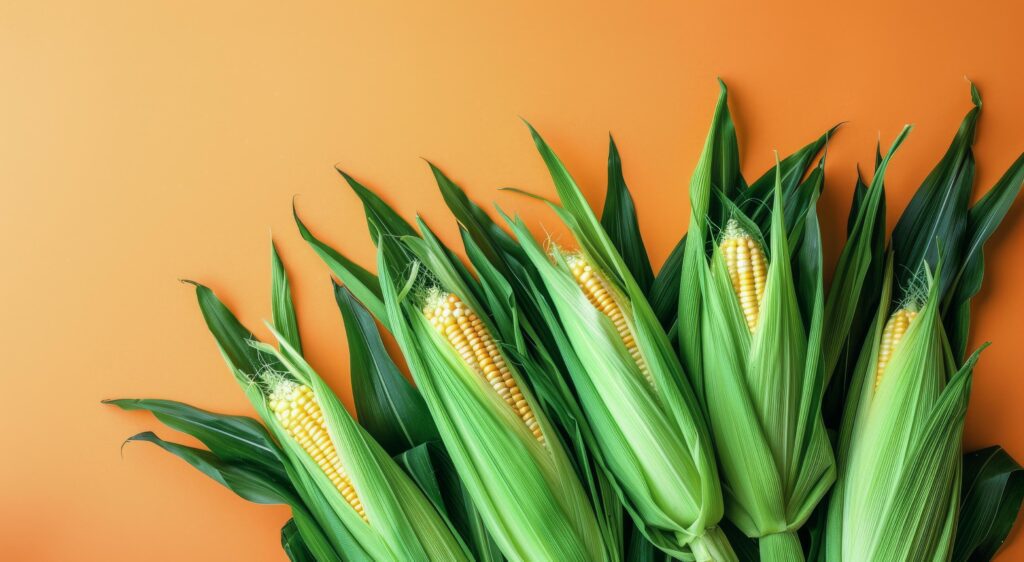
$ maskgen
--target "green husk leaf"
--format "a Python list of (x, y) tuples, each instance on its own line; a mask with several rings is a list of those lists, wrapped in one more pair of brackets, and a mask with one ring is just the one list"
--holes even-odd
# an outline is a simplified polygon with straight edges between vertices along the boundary
[[(420, 303), (399, 300), (398, 288), (408, 281), (392, 278), (386, 245), (398, 243), (392, 239), (382, 239), (378, 255), (384, 290), (394, 334), (406, 356), (409, 366), (438, 426), (439, 432), (468, 492), (496, 543), (511, 560), (557, 560), (576, 561), (605, 559), (602, 540), (590, 506), (554, 430), (514, 366), (510, 364), (512, 374), (547, 438), (547, 446), (542, 446), (505, 402), (463, 362), (452, 347), (433, 329), (420, 309)], [(452, 291), (477, 313), (493, 333), (480, 302), (470, 293), (460, 273), (436, 241), (426, 236), (422, 239), (405, 238), (405, 242), (443, 289)]]
[(334, 284), (334, 294), (345, 324), (350, 360), (350, 375), (356, 412), (360, 423), (381, 445), (389, 454), (394, 455), (426, 442), (438, 440), (439, 436), (421, 395), (402, 374), (385, 348), (375, 320), (347, 288)]
[(963, 356), (966, 350), (970, 313), (970, 299), (980, 290), (984, 272), (984, 244), (1000, 224), (1019, 193), (1024, 179), (1024, 155), (1020, 155), (999, 180), (968, 212), (967, 223), (967, 241), (965, 245), (961, 264), (943, 304), (944, 322), (951, 341), (954, 355), (958, 360)]
[(316, 558), (307, 546), (300, 533), (294, 519), (289, 519), (281, 530), (281, 539), (282, 547), (291, 562), (317, 562)]
[(654, 277), (653, 272), (641, 234), (633, 199), (625, 182), (620, 155), (613, 138), (609, 134), (608, 179), (606, 196), (601, 218), (601, 223), (639, 285), (645, 292), (649, 289)]
[(300, 219), (296, 210), (293, 205), (293, 215), (301, 235), (328, 266), (332, 272), (376, 318), (386, 318), (380, 285), (377, 276), (344, 256), (314, 236)]
[(1024, 495), (1024, 469), (1000, 446), (992, 446), (965, 455), (963, 459), (963, 483), (960, 504), (959, 522), (951, 560), (955, 562), (968, 562), (988, 560), (993, 558), (1009, 534), (1019, 513)]
[(414, 481), (440, 512), (445, 513), (467, 543), (476, 560), (483, 562), (504, 560), (496, 544), (485, 529), (483, 522), (460, 480), (455, 468), (440, 442), (431, 442), (418, 445), (398, 455), (396, 461)]
[(939, 261), (939, 244), (941, 240), (944, 261), (952, 266), (944, 268), (939, 281), (939, 294), (944, 295), (951, 286), (964, 252), (968, 222), (968, 209), (974, 178), (975, 165), (972, 150), (977, 122), (981, 109), (981, 101), (976, 88), (971, 84), (973, 107), (964, 118), (948, 150), (915, 193), (892, 233), (897, 287), (904, 289), (910, 284), (923, 260), (933, 269)]
[(879, 165), (859, 209), (857, 218), (837, 263), (832, 282), (825, 304), (825, 327), (823, 341), (823, 357), (826, 382), (830, 380), (838, 362), (840, 353), (849, 336), (849, 331), (864, 289), (872, 291), (874, 286), (864, 284), (873, 263), (881, 258), (876, 254), (879, 238), (884, 236), (884, 174), (893, 156), (910, 131), (911, 126), (905, 126), (893, 142), (884, 158)]
[[(337, 491), (332, 482), (319, 470), (314, 473), (314, 480), (335, 507), (336, 511), (360, 542), (378, 560), (400, 559), (405, 560), (458, 560), (469, 559), (463, 543), (454, 535), (449, 524), (381, 446), (354, 420), (323, 380), (279, 334), (273, 331), (280, 347), (276, 349), (266, 344), (258, 344), (259, 349), (275, 356), (294, 378), (311, 387), (321, 408), (329, 436), (345, 466), (371, 524), (367, 525)], [(312, 471), (317, 464), (290, 438), (284, 446)]]
[(126, 442), (149, 442), (178, 457), (209, 477), (248, 501), (263, 504), (283, 504), (291, 506), (293, 518), (296, 522), (296, 530), (302, 534), (303, 541), (319, 560), (327, 561), (344, 560), (331, 544), (318, 524), (306, 510), (289, 485), (280, 482), (276, 478), (242, 462), (230, 462), (222, 459), (212, 452), (186, 446), (161, 439), (151, 432), (144, 432), (129, 438)]
[(302, 353), (301, 339), (292, 296), (290, 285), (286, 271), (275, 244), (272, 242), (271, 246), (272, 266), (272, 310), (274, 326), (289, 342), (296, 350)]
[(116, 399), (102, 401), (126, 411), (140, 410), (151, 412), (160, 422), (172, 429), (193, 436), (205, 445), (213, 454), (227, 462), (238, 463), (250, 463), (258, 467), (268, 475), (282, 482), (288, 482), (282, 463), (281, 451), (261, 424), (250, 417), (224, 415), (203, 410), (180, 402), (150, 399)]
[[(254, 345), (257, 341), (251, 331), (245, 328), (209, 288), (194, 282), (188, 282), (195, 286), (198, 302), (205, 320), (232, 374), (269, 429), (277, 442), (292, 454), (286, 459), (307, 458), (294, 442), (278, 428), (270, 411), (257, 376), (266, 370), (280, 372), (285, 368), (275, 356), (260, 352)], [(374, 559), (364, 546), (366, 538), (355, 536), (351, 527), (342, 521), (330, 499), (316, 483), (315, 478), (317, 474), (323, 476), (319, 469), (300, 462), (284, 462), (284, 468), (297, 493), (313, 518), (321, 527), (335, 552), (343, 554), (345, 561), (365, 561)], [(298, 522), (300, 529), (308, 526), (301, 518)]]

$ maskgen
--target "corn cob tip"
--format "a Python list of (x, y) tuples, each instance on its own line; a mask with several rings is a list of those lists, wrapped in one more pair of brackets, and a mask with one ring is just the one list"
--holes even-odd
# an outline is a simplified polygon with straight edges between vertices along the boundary
[(918, 315), (918, 307), (912, 303), (899, 308), (892, 314), (884, 326), (881, 340), (879, 346), (878, 358), (875, 373), (874, 391), (877, 391), (894, 352), (912, 323)]
[(761, 302), (765, 289), (768, 265), (761, 244), (756, 240), (734, 219), (730, 219), (726, 225), (720, 245), (734, 291), (738, 299), (749, 330), (753, 331), (756, 327), (760, 314)]
[(280, 377), (272, 383), (268, 397), (268, 404), (276, 419), (285, 431), (309, 456), (327, 477), (338, 491), (363, 520), (368, 522), (364, 507), (329, 435), (321, 408), (313, 390), (308, 386)]
[(577, 284), (583, 292), (590, 303), (610, 320), (613, 324), (627, 350), (649, 386), (653, 389), (656, 387), (652, 374), (639, 348), (629, 321), (624, 311), (624, 303), (620, 303), (607, 278), (594, 267), (589, 262), (582, 252), (574, 252), (566, 256), (566, 261)]
[(540, 443), (545, 444), (546, 440), (538, 420), (519, 388), (499, 347), (480, 317), (456, 295), (433, 287), (428, 292), (422, 311), (436, 331), (444, 337), (468, 366), (489, 385), (516, 414)]

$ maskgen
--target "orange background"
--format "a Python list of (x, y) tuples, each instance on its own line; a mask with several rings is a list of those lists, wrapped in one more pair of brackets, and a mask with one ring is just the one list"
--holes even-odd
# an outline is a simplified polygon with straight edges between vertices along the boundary
[[(730, 2), (647, 3), (529, 2), (515, 7), (451, 1), (442, 6), (361, 2), (21, 1), (0, 5), (0, 191), (4, 355), (0, 479), (0, 550), (5, 560), (283, 560), (277, 533), (287, 510), (249, 505), (177, 460), (147, 444), (119, 448), (122, 438), (147, 428), (177, 438), (146, 414), (128, 414), (98, 404), (107, 397), (163, 397), (239, 414), (250, 411), (206, 332), (190, 289), (175, 280), (190, 277), (211, 285), (251, 326), (269, 316), (269, 238), (272, 229), (292, 273), (309, 356), (348, 402), (347, 355), (326, 269), (298, 236), (290, 217), (290, 197), (316, 232), (366, 265), (374, 262), (360, 207), (331, 167), (338, 162), (410, 216), (419, 211), (451, 242), (456, 234), (421, 156), (434, 160), (480, 200), (494, 199), (534, 220), (554, 221), (537, 206), (493, 189), (504, 186), (553, 191), (519, 116), (527, 117), (548, 137), (596, 205), (601, 203), (608, 130), (618, 139), (651, 251), (659, 264), (685, 227), (688, 208), (685, 190), (709, 122), (719, 75), (729, 82), (748, 178), (768, 168), (774, 148), (788, 154), (838, 121), (847, 121), (830, 148), (823, 212), (830, 264), (836, 257), (857, 162), (870, 166), (877, 135), (887, 144), (906, 121), (917, 126), (893, 163), (888, 180), (890, 223), (943, 151), (970, 104), (964, 74), (977, 82), (985, 101), (977, 148), (979, 184), (989, 187), (1024, 147), (1019, 31), (1023, 10), (1006, 1), (971, 7), (962, 2), (773, 2), (769, 8)], [(1017, 284), (1024, 233), (1019, 203), (988, 248), (986, 286), (976, 302), (973, 344), (994, 339), (979, 365), (968, 425), (967, 447), (1000, 443), (1024, 461), (1019, 335), (1024, 295)], [(1024, 559), (1024, 540), (1011, 540), (1002, 560)]]

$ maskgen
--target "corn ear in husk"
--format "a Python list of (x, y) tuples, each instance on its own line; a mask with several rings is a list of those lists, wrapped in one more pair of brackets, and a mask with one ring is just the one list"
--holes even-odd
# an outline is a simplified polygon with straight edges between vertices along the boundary
[[(540, 276), (555, 313), (549, 320), (559, 324), (566, 337), (569, 373), (596, 440), (600, 457), (618, 488), (622, 502), (637, 527), (657, 548), (680, 557), (689, 549), (700, 560), (732, 560), (736, 557), (722, 531), (716, 527), (724, 509), (710, 439), (703, 417), (668, 338), (642, 290), (565, 167), (538, 133), (531, 128), (537, 146), (552, 176), (562, 205), (554, 207), (577, 241), (580, 250), (568, 253), (554, 247), (549, 257), (520, 220), (509, 220), (518, 238)], [(600, 297), (588, 288), (595, 285), (601, 288)]]
[[(722, 472), (727, 517), (747, 536), (759, 538), (762, 560), (794, 561), (804, 559), (797, 533), (831, 485), (835, 475), (834, 460), (819, 408), (824, 384), (821, 360), (822, 287), (820, 238), (815, 211), (816, 192), (812, 194), (805, 216), (793, 218), (801, 222), (798, 237), (787, 230), (780, 170), (777, 166), (767, 244), (755, 222), (713, 188), (710, 176), (711, 148), (716, 141), (713, 128), (691, 183), (691, 216), (680, 294), (680, 314), (696, 315), (696, 320), (679, 324), (680, 350), (709, 419)], [(730, 219), (718, 236), (712, 236), (707, 211), (713, 198), (726, 204)]]
[[(432, 320), (423, 309), (458, 302), (458, 316), (471, 314), (482, 330), (492, 335), (496, 333), (484, 305), (433, 235), (421, 224), (424, 238), (378, 239), (380, 279), (390, 326), (432, 414), (443, 441), (460, 476), (483, 521), (504, 555), (511, 560), (566, 561), (609, 560), (593, 509), (556, 432), (516, 366), (497, 347), (501, 344), (490, 335), (486, 343), (499, 357), (508, 385), (516, 397), (514, 408), (488, 379), (492, 365), (484, 372), (470, 364)], [(389, 256), (401, 255), (401, 244), (416, 257), (400, 265), (389, 261)]]
[(889, 262), (880, 306), (856, 368), (856, 374), (850, 390), (840, 443), (844, 454), (839, 477), (829, 508), (827, 532), (827, 561), (881, 560), (941, 561), (949, 558), (956, 527), (960, 497), (961, 465), (961, 440), (972, 375), (980, 348), (958, 369), (941, 322), (938, 278), (925, 269), (928, 287), (911, 294), (898, 303), (891, 300), (892, 266)]
[[(291, 326), (283, 333), (272, 329), (280, 345), (279, 350), (257, 340), (207, 287), (196, 285), (201, 310), (231, 371), (285, 454), (285, 469), (303, 503), (330, 542), (331, 548), (339, 560), (380, 561), (399, 559), (422, 560), (467, 560), (471, 558), (461, 540), (422, 492), (370, 435), (356, 423), (334, 394), (302, 357), (293, 344), (298, 338), (286, 285), (275, 251), (275, 326)], [(284, 389), (293, 390), (299, 387), (311, 394), (321, 412), (328, 439), (341, 461), (362, 513), (339, 490), (338, 485), (282, 425), (281, 418), (271, 405)]]

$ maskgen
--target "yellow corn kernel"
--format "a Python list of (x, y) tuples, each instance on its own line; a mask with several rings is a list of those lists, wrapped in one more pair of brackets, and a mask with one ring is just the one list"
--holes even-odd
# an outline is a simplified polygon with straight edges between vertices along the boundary
[(580, 253), (575, 253), (567, 257), (567, 262), (577, 283), (593, 306), (611, 320), (627, 350), (633, 359), (646, 381), (651, 387), (655, 388), (653, 377), (636, 341), (627, 317), (623, 312), (623, 307), (617, 302), (606, 278), (586, 261), (585, 256)]
[(316, 463), (340, 493), (364, 521), (368, 521), (364, 508), (327, 431), (322, 411), (312, 390), (309, 386), (297, 384), (290, 381), (281, 381), (275, 384), (270, 396), (269, 405), (275, 416), (285, 430)]
[(764, 293), (767, 275), (767, 262), (761, 245), (752, 237), (734, 220), (730, 218), (720, 245), (734, 290), (739, 300), (744, 317), (750, 331), (754, 330), (759, 318), (761, 302)]
[(883, 377), (885, 370), (891, 359), (892, 355), (912, 322), (918, 314), (916, 310), (901, 308), (892, 314), (884, 327), (880, 344), (874, 386), (876, 391)]
[(538, 420), (513, 378), (507, 363), (497, 344), (478, 315), (455, 295), (438, 291), (428, 297), (423, 312), (437, 332), (443, 335), (470, 368), (485, 380), (512, 409), (541, 444), (546, 441)]

